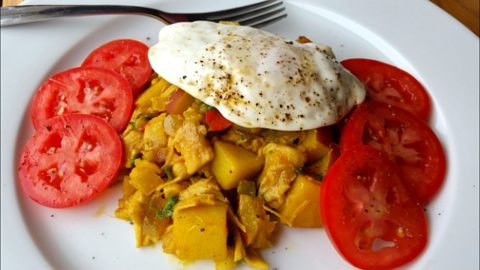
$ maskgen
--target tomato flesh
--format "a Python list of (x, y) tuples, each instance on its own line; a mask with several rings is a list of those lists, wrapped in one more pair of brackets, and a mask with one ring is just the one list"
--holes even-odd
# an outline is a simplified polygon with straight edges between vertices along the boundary
[(214, 109), (207, 111), (205, 114), (205, 121), (207, 122), (210, 131), (221, 131), (231, 127), (232, 123), (221, 115), (219, 111), (218, 111)]
[(142, 42), (130, 39), (121, 39), (119, 40), (114, 40), (102, 45), (91, 52), (82, 63), (82, 67), (99, 67), (108, 69), (117, 72), (129, 82), (134, 96), (140, 93), (145, 85), (150, 79), (152, 73), (152, 69), (148, 60), (148, 46), (143, 43)]
[(446, 169), (446, 160), (442, 145), (434, 133), (426, 123), (408, 112), (397, 107), (378, 102), (365, 102), (356, 109), (349, 118), (344, 127), (340, 141), (342, 152), (353, 145), (366, 144), (385, 151), (396, 164), (404, 176), (406, 186), (414, 193), (421, 203), (426, 204), (433, 199), (440, 189), (444, 181)]
[(420, 118), (426, 120), (428, 119), (431, 111), (430, 99), (428, 94), (424, 87), (410, 74), (396, 67), (379, 61), (368, 59), (348, 59), (341, 62), (342, 65), (363, 82), (367, 89), (367, 96), (373, 100), (382, 102), (396, 106), (406, 110), (414, 114)]
[(55, 116), (73, 113), (91, 114), (106, 119), (119, 133), (125, 128), (130, 118), (133, 107), (133, 99), (130, 86), (127, 81), (113, 71), (99, 68), (73, 68), (56, 74), (51, 77), (40, 86), (32, 101), (31, 114), (34, 126), (37, 130), (42, 128), (46, 120)]
[(321, 211), (327, 232), (329, 237), (341, 255), (349, 262), (355, 266), (364, 269), (389, 269), (401, 266), (411, 261), (423, 251), (426, 245), (428, 232), (426, 218), (422, 206), (411, 197), (408, 191), (403, 185), (401, 175), (386, 153), (369, 146), (359, 145), (350, 148), (341, 155), (329, 170), (324, 179), (321, 191)]
[(122, 144), (115, 130), (104, 120), (95, 116), (80, 114), (68, 114), (49, 119), (34, 135), (26, 144), (21, 155), (18, 171), (19, 181), (22, 188), (31, 199), (47, 207), (58, 208), (70, 207), (93, 199), (113, 181), (122, 162)]

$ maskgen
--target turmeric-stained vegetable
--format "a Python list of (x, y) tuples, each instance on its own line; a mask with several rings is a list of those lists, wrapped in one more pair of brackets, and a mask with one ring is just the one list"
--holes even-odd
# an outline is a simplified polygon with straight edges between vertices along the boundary
[(340, 153), (339, 149), (337, 145), (331, 144), (329, 150), (326, 155), (319, 160), (309, 165), (304, 168), (304, 173), (309, 175), (313, 177), (318, 180), (322, 180), (325, 175), (330, 167), (334, 162), (340, 155)]
[(260, 256), (256, 250), (252, 249), (248, 249), (245, 256), (244, 261), (250, 266), (256, 269), (263, 270), (267, 270), (269, 267), (268, 263)]
[(144, 143), (144, 150), (156, 150), (158, 151), (161, 147), (165, 147), (167, 144), (167, 138), (163, 128), (166, 115), (163, 113), (158, 116), (151, 119), (145, 126), (143, 137)]
[(164, 198), (160, 192), (155, 192), (150, 198), (145, 210), (142, 226), (141, 235), (141, 246), (145, 246), (153, 244), (160, 240), (167, 227), (171, 224), (171, 218), (166, 218), (162, 219), (158, 218), (158, 211), (163, 208), (167, 208), (169, 202)]
[(135, 102), (136, 107), (138, 108), (142, 108), (146, 109), (150, 107), (151, 107), (153, 98), (161, 96), (162, 92), (170, 85), (167, 81), (162, 78), (163, 79), (159, 79), (154, 83), (139, 96)]
[(129, 176), (125, 176), (123, 177), (122, 186), (122, 190), (123, 196), (119, 200), (118, 207), (115, 211), (115, 216), (122, 219), (129, 221), (130, 221), (130, 215), (128, 207), (128, 203), (129, 199), (136, 191), (136, 189), (131, 185), (129, 180), (130, 180)]
[(263, 200), (257, 197), (244, 194), (240, 194), (238, 197), (238, 215), (240, 220), (247, 230), (243, 234), (243, 238), (247, 247), (258, 248), (266, 248), (271, 246), (271, 235), (275, 227), (276, 223), (271, 221), (269, 216), (263, 208), (264, 204)]
[(329, 146), (331, 143), (331, 129), (327, 127), (328, 128), (323, 128), (311, 130), (307, 131), (306, 138), (299, 144), (299, 148), (306, 153), (307, 162), (311, 162), (316, 161), (320, 159), (327, 154), (330, 149)]
[(302, 43), (311, 43), (312, 41), (308, 38), (305, 36), (300, 36), (297, 38), (297, 42)]
[(244, 194), (252, 196), (256, 196), (256, 187), (255, 182), (246, 180), (241, 180), (238, 185), (237, 188), (237, 194)]
[(222, 260), (219, 260), (215, 261), (215, 270), (230, 270), (236, 267), (236, 263), (234, 260), (234, 251), (232, 248), (228, 248), (226, 258)]
[(126, 168), (130, 168), (134, 167), (134, 163), (135, 159), (141, 157), (141, 152), (143, 149), (143, 133), (139, 131), (135, 130), (132, 130), (122, 136), (121, 138), (123, 143), (124, 149), (123, 153), (124, 153), (125, 166)]
[(212, 171), (216, 179), (221, 187), (226, 190), (236, 188), (240, 180), (249, 179), (259, 173), (263, 166), (263, 157), (259, 157), (255, 154), (238, 146), (218, 140), (214, 142), (214, 158), (212, 162)]
[(203, 259), (211, 259), (215, 261), (225, 259), (227, 255), (227, 207), (223, 204), (215, 205), (199, 205), (194, 207), (184, 208), (179, 210), (175, 209), (173, 217), (173, 239), (175, 248), (174, 253), (179, 259), (189, 261)]
[(194, 98), (162, 78), (158, 77), (153, 80), (150, 87), (139, 96), (129, 127), (123, 132), (125, 174), (122, 185), (123, 197), (119, 200), (115, 215), (133, 224), (137, 248), (162, 241), (163, 251), (174, 255), (184, 262), (207, 259), (214, 261), (217, 270), (230, 270), (242, 261), (254, 269), (268, 269), (269, 265), (261, 257), (259, 251), (271, 246), (274, 239), (274, 231), (278, 222), (293, 227), (322, 227), (319, 208), (321, 181), (322, 177), (339, 154), (338, 148), (332, 143), (332, 133), (330, 128), (301, 131), (283, 131), (240, 127), (224, 119), (217, 110)]
[(265, 165), (257, 181), (259, 188), (258, 192), (259, 196), (264, 198), (268, 206), (277, 209), (281, 207), (285, 200), (285, 194), (290, 187), (290, 183), (294, 181), (298, 173), (300, 168), (302, 168), (306, 159), (304, 155), (300, 150), (287, 146), (273, 143), (269, 143), (264, 148), (262, 152), (265, 157)]
[(321, 227), (323, 224), (320, 213), (320, 191), (321, 183), (306, 175), (299, 175), (293, 183), (287, 195), (285, 203), (279, 210), (280, 215), (285, 219), (281, 221), (292, 227)]
[(179, 89), (177, 86), (170, 85), (158, 96), (156, 96), (151, 99), (151, 103), (152, 103), (150, 110), (161, 112), (162, 112), (166, 111), (168, 102), (169, 102), (170, 97), (173, 93)]
[(153, 163), (138, 158), (135, 162), (135, 166), (130, 173), (130, 184), (145, 195), (150, 195), (160, 185), (164, 183), (164, 181), (161, 177), (162, 171), (158, 166)]
[(195, 123), (186, 120), (176, 133), (174, 140), (175, 148), (182, 156), (185, 161), (185, 165), (187, 169), (187, 173), (191, 175), (195, 173), (199, 169), (212, 160), (214, 156), (213, 151), (211, 147), (205, 137), (206, 131), (204, 127), (202, 126), (195, 125)]
[(134, 193), (127, 197), (124, 196), (121, 200), (120, 208), (115, 211), (115, 215), (120, 218), (126, 219), (132, 223), (134, 227), (136, 243), (136, 247), (142, 246), (142, 234), (143, 220), (145, 216), (147, 203), (148, 198), (143, 193), (139, 191), (135, 191)]

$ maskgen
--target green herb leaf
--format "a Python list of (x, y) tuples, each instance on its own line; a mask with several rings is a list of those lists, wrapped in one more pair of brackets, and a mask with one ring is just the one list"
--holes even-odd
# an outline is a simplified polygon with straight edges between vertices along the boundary
[(134, 167), (135, 165), (135, 160), (139, 158), (141, 158), (142, 154), (141, 153), (137, 153), (131, 157), (129, 161), (129, 163), (130, 167)]
[(207, 107), (207, 111), (213, 110), (217, 109), (216, 108), (207, 104), (206, 103)]
[(152, 119), (153, 117), (149, 115), (143, 115), (141, 119), (144, 121), (148, 121)]
[(302, 165), (296, 169), (295, 172), (297, 176), (301, 174), (303, 170), (304, 166), (305, 165)]
[(172, 166), (166, 165), (162, 167), (162, 169), (167, 179), (168, 180), (172, 180), (174, 177), (172, 169)]
[(170, 217), (173, 215), (173, 209), (175, 205), (178, 201), (178, 197), (177, 196), (173, 196), (168, 199), (165, 206), (163, 210), (162, 210), (157, 213), (157, 217), (162, 219)]

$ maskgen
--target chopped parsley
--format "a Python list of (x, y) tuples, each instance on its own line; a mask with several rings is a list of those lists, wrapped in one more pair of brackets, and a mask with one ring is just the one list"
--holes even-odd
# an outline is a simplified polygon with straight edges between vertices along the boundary
[(129, 163), (130, 167), (134, 167), (135, 165), (135, 160), (142, 157), (142, 154), (141, 153), (137, 153), (135, 154), (130, 158)]
[(168, 199), (165, 206), (163, 210), (162, 210), (157, 213), (157, 217), (162, 219), (170, 217), (173, 215), (173, 209), (175, 205), (178, 201), (178, 197), (177, 196), (173, 196)]
[(147, 122), (153, 118), (153, 116), (149, 115), (145, 115), (139, 114), (130, 121), (129, 124), (130, 125), (135, 129), (139, 129), (141, 125), (142, 126)]
[(165, 165), (167, 166), (162, 167), (163, 172), (165, 175), (167, 179), (168, 180), (172, 180), (174, 177), (173, 173), (172, 166)]

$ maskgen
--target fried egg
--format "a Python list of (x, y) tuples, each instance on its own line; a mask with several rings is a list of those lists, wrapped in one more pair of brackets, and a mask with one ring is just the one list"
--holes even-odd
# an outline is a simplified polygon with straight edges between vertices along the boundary
[(162, 77), (205, 103), (218, 109), (225, 118), (238, 125), (251, 128), (255, 127), (289, 131), (311, 129), (334, 124), (346, 114), (355, 105), (362, 102), (365, 97), (365, 90), (360, 82), (337, 62), (330, 47), (312, 43), (303, 44), (262, 30), (249, 27), (199, 21), (173, 24), (160, 29), (158, 43), (149, 49), (148, 57), (153, 69)]

